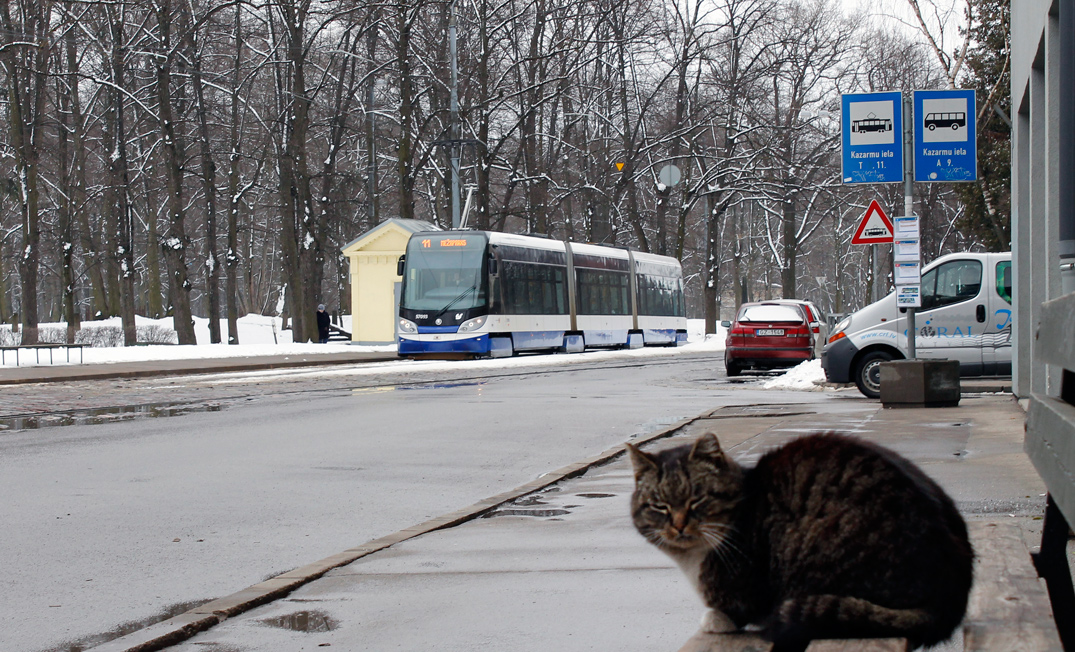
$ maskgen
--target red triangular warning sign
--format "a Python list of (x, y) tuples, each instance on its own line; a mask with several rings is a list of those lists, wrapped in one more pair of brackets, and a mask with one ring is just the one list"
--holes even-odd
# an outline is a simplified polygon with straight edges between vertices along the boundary
[(872, 200), (859, 225), (852, 239), (852, 244), (869, 244), (892, 243), (894, 239), (893, 235), (894, 231), (893, 225), (876, 200)]

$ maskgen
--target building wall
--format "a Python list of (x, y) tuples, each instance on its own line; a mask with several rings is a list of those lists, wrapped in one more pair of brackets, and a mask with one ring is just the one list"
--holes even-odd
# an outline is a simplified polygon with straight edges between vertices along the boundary
[(395, 328), (397, 309), (395, 293), (396, 284), (403, 280), (396, 273), (398, 257), (404, 253), (410, 233), (390, 226), (376, 233), (372, 233), (370, 238), (355, 243), (343, 251), (350, 261), (352, 304), (352, 341), (357, 344), (391, 344), (395, 342)]
[(1031, 393), (1056, 394), (1059, 390), (1059, 370), (1050, 370), (1035, 354), (1036, 331), (1042, 303), (1075, 290), (1075, 273), (1070, 264), (1075, 258), (1075, 214), (1071, 211), (1075, 188), (1071, 165), (1073, 105), (1071, 93), (1073, 71), (1071, 65), (1072, 13), (1075, 9), (1075, 0), (1013, 0), (1011, 7), (1012, 29), (1012, 245), (1015, 270), (1013, 337), (1013, 390), (1021, 398)]
[(357, 314), (358, 318), (352, 317), (353, 331), (352, 340), (357, 343), (366, 344), (394, 344), (396, 307), (394, 287), (402, 279), (395, 274), (399, 255), (367, 254), (361, 253), (353, 258), (352, 283), (352, 292), (353, 306), (359, 306), (357, 310), (353, 309), (353, 315)]

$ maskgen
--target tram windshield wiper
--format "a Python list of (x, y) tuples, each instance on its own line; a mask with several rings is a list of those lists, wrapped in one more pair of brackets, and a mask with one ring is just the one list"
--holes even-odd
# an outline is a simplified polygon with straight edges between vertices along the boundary
[(475, 291), (476, 287), (472, 285), (466, 289), (450, 301), (433, 316), (438, 318), (450, 309), (469, 294)]

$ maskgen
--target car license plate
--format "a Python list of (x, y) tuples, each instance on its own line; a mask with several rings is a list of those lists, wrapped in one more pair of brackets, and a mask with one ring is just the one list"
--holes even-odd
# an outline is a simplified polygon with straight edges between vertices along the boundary
[(784, 329), (756, 329), (755, 334), (757, 336), (784, 336)]

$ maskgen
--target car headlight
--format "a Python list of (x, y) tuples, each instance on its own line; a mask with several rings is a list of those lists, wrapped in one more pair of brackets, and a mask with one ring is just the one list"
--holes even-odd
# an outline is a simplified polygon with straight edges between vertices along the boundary
[(487, 317), (483, 315), (463, 322), (459, 327), (458, 332), (467, 332), (474, 331), (480, 328), (485, 324)]
[(848, 316), (836, 324), (836, 325), (827, 340), (829, 344), (846, 336), (844, 332), (850, 325), (852, 320), (852, 316)]
[(399, 331), (402, 333), (417, 333), (418, 329), (416, 324), (408, 319), (399, 318)]

